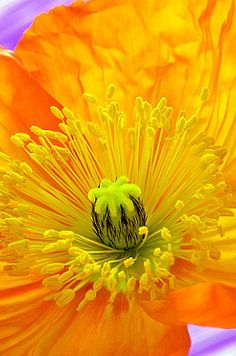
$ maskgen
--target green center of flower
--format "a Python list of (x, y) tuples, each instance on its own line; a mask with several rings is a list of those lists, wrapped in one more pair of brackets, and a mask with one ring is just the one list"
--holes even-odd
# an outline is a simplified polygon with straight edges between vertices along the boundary
[(92, 221), (95, 233), (104, 244), (119, 249), (129, 249), (134, 247), (143, 241), (143, 234), (139, 233), (139, 228), (145, 225), (146, 221), (146, 214), (142, 203), (140, 199), (141, 191), (137, 185), (129, 183), (128, 178), (124, 176), (119, 176), (114, 183), (108, 179), (103, 179), (99, 187), (90, 190), (88, 196), (92, 203)]

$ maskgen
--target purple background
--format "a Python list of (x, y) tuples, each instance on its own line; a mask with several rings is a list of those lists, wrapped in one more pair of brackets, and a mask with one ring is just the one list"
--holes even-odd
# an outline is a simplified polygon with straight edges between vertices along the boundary
[(0, 0), (0, 45), (8, 48), (13, 49), (22, 35), (22, 34), (30, 25), (35, 16), (36, 16), (42, 12), (46, 12), (50, 9), (56, 6), (63, 4), (70, 4), (73, 0)]
[[(42, 12), (45, 12), (57, 5), (64, 4), (70, 4), (73, 0), (0, 0), (0, 45), (9, 49), (13, 49), (25, 30), (30, 26), (35, 16)], [(189, 325), (189, 330), (192, 341), (192, 346), (188, 356), (236, 356), (236, 329), (232, 330), (226, 330), (214, 328), (199, 327), (197, 326)]]

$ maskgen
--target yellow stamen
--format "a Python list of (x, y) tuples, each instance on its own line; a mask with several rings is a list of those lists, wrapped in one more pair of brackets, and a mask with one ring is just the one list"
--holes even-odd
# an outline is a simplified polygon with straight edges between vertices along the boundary
[(6, 153), (0, 152), (1, 167), (0, 172), (0, 226), (3, 248), (1, 257), (6, 273), (16, 277), (31, 274), (37, 275), (49, 292), (46, 300), (54, 300), (60, 308), (75, 300), (76, 293), (84, 291), (84, 295), (77, 308), (78, 312), (88, 303), (93, 301), (101, 289), (105, 288), (110, 293), (105, 313), (108, 318), (111, 314), (116, 296), (120, 293), (125, 294), (131, 307), (136, 293), (148, 293), (151, 299), (157, 299), (171, 288), (189, 283), (185, 275), (175, 274), (175, 264), (183, 261), (196, 267), (196, 275), (203, 272), (205, 264), (215, 263), (222, 258), (220, 248), (226, 238), (219, 220), (221, 216), (231, 216), (232, 195), (220, 169), (226, 152), (203, 133), (196, 134), (199, 119), (203, 103), (207, 96), (207, 89), (203, 89), (198, 109), (189, 116), (182, 110), (175, 121), (172, 107), (167, 106), (167, 99), (163, 97), (155, 106), (137, 96), (132, 118), (120, 110), (118, 102), (112, 99), (116, 95), (115, 86), (111, 83), (105, 94), (105, 104), (97, 106), (98, 99), (90, 93), (83, 93), (88, 105), (93, 104), (91, 122), (83, 122), (68, 108), (60, 109), (54, 106), (50, 108), (54, 116), (60, 120), (58, 131), (46, 130), (36, 126), (31, 127), (32, 136), (36, 135), (36, 139), (24, 133), (16, 133), (10, 140), (28, 155), (34, 164), (12, 160)]

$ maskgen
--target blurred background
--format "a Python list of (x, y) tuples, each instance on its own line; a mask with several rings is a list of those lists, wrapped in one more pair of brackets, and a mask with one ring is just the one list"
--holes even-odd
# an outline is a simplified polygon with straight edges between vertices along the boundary
[[(73, 0), (0, 0), (0, 45), (9, 49), (14, 49), (14, 48), (24, 32), (31, 24), (34, 18), (40, 13), (45, 12), (54, 7), (63, 4), (70, 4)], [(191, 337), (192, 346), (188, 356), (236, 356), (236, 329), (232, 330), (227, 330), (190, 325), (188, 326)]]

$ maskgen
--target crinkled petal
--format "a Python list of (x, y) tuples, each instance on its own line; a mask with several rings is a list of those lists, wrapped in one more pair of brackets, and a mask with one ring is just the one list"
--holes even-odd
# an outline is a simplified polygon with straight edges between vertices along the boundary
[(81, 92), (92, 92), (102, 99), (107, 84), (114, 82), (120, 90), (118, 97), (127, 113), (131, 113), (131, 104), (137, 95), (154, 102), (162, 95), (167, 96), (170, 104), (176, 109), (192, 110), (196, 105), (196, 101), (203, 86), (208, 86), (210, 92), (209, 99), (201, 115), (200, 127), (229, 149), (225, 165), (226, 176), (235, 189), (235, 140), (236, 128), (235, 121), (236, 109), (235, 105), (236, 95), (235, 81), (236, 77), (236, 63), (234, 51), (236, 40), (234, 35), (236, 28), (235, 6), (234, 0), (208, 1), (202, 0), (197, 2), (188, 0), (178, 2), (161, 0), (163, 1), (116, 0), (111, 2), (94, 0), (88, 3), (76, 2), (70, 7), (59, 7), (37, 18), (30, 30), (26, 32), (15, 53), (17, 57), (40, 84), (61, 103), (79, 112), (86, 119), (92, 114), (81, 98)]
[[(73, 6), (56, 8), (45, 15), (38, 17), (30, 30), (26, 32), (15, 53), (24, 65), (43, 86), (64, 105), (77, 108), (81, 105), (79, 98), (82, 91), (91, 91), (101, 96), (109, 82), (114, 82), (122, 92), (120, 95), (124, 105), (128, 106), (137, 95), (153, 100), (162, 95), (166, 95), (174, 107), (183, 107), (187, 109), (199, 94), (202, 86), (209, 85), (211, 90), (215, 91), (214, 86), (220, 65), (219, 52), (223, 50), (218, 44), (220, 37), (222, 46), (227, 46), (222, 39), (225, 24), (231, 11), (231, 1), (220, 1), (220, 6), (214, 1), (201, 1), (197, 3), (193, 1), (182, 1), (177, 3), (173, 1), (152, 1), (144, 2), (136, 0), (129, 1), (121, 0), (109, 1), (91, 1), (86, 4), (77, 1)], [(225, 32), (231, 30), (230, 23)]]

